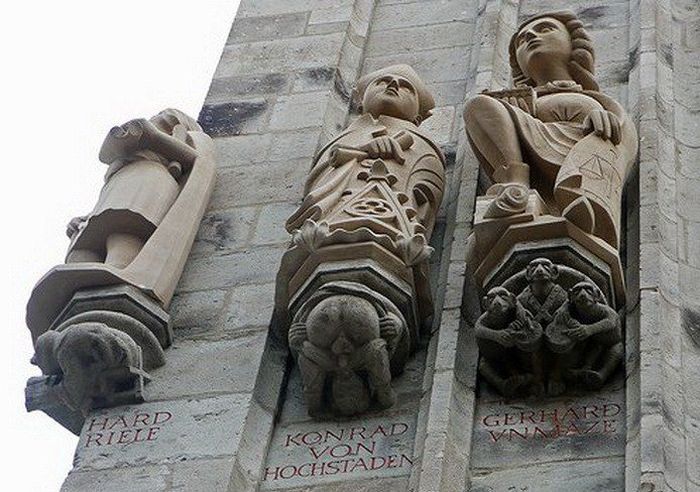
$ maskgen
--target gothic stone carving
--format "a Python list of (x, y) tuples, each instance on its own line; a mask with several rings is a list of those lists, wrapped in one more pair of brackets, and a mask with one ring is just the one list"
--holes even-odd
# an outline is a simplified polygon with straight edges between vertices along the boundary
[(400, 372), (423, 327), (430, 324), (432, 309), (426, 262), (432, 251), (428, 244), (444, 189), (444, 158), (439, 148), (417, 128), (434, 106), (433, 98), (416, 73), (407, 65), (396, 65), (367, 75), (358, 81), (355, 95), (362, 107), (362, 115), (318, 153), (307, 180), (303, 202), (286, 224), (294, 240), (283, 259), (278, 278), (276, 305), (276, 324), (288, 335), (291, 348), (298, 360), (309, 410), (314, 415), (338, 413), (346, 415), (364, 411), (372, 406), (387, 407), (395, 402), (390, 377)]
[[(98, 201), (90, 214), (70, 220), (67, 232), (71, 240), (65, 264), (54, 267), (35, 286), (27, 307), (27, 323), (35, 342), (36, 359), (49, 381), (56, 382), (62, 403), (71, 410), (84, 412), (91, 406), (113, 404), (130, 391), (136, 401), (140, 398), (139, 387), (148, 379), (143, 370), (164, 364), (163, 350), (170, 342), (167, 309), (213, 188), (215, 172), (212, 141), (192, 118), (177, 110), (167, 109), (149, 120), (137, 119), (110, 130), (100, 151), (100, 160), (109, 165)], [(27, 388), (28, 408), (38, 408), (51, 399), (36, 388), (43, 388), (34, 381)]]
[[(483, 378), (500, 393), (507, 397), (533, 395), (559, 395), (569, 388), (580, 390), (596, 390), (601, 388), (621, 362), (623, 355), (621, 328), (618, 314), (607, 305), (604, 295), (597, 285), (582, 274), (564, 266), (554, 264), (546, 258), (538, 258), (530, 262), (526, 269), (507, 281), (501, 286), (490, 289), (483, 301), (483, 313), (476, 322), (475, 331), (481, 356), (479, 371)], [(522, 277), (527, 280), (523, 289)]]
[(68, 407), (78, 410), (85, 416), (93, 408), (120, 402), (121, 392), (127, 391), (127, 402), (131, 397), (128, 392), (141, 382), (144, 376), (141, 349), (131, 337), (125, 333), (101, 323), (87, 322), (70, 325), (65, 331), (50, 330), (40, 336), (35, 345), (35, 354), (31, 362), (38, 366), (55, 388), (56, 397)]
[(539, 15), (523, 23), (510, 41), (510, 58), (515, 89), (486, 92), (468, 101), (464, 113), (467, 133), (472, 147), (486, 174), (494, 183), (479, 201), (485, 202), (474, 223), (478, 243), (476, 263), (477, 277), (484, 280), (490, 273), (490, 269), (517, 241), (567, 238), (609, 265), (620, 297), (623, 292), (622, 272), (619, 260), (621, 194), (626, 178), (634, 164), (637, 148), (636, 128), (621, 105), (601, 92), (594, 77), (594, 49), (580, 20), (570, 10)]

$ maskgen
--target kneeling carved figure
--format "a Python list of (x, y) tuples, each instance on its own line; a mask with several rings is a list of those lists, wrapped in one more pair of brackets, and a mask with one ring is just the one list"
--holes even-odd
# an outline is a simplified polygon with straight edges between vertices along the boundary
[[(298, 312), (289, 333), (289, 345), (297, 355), (303, 383), (304, 394), (310, 415), (318, 416), (328, 404), (341, 415), (350, 415), (366, 411), (374, 400), (379, 408), (387, 408), (395, 403), (395, 395), (391, 385), (392, 374), (399, 373), (409, 352), (406, 323), (398, 309), (386, 298), (358, 283), (338, 281), (326, 284), (313, 295)], [(326, 391), (330, 401), (326, 401)]]
[(568, 300), (557, 312), (553, 321), (546, 329), (547, 345), (551, 351), (557, 354), (552, 375), (553, 380), (560, 384), (559, 388), (562, 392), (565, 387), (562, 379), (573, 385), (592, 390), (600, 389), (622, 360), (624, 353), (620, 320), (618, 314), (606, 304), (603, 295), (592, 282), (579, 282), (569, 290)]

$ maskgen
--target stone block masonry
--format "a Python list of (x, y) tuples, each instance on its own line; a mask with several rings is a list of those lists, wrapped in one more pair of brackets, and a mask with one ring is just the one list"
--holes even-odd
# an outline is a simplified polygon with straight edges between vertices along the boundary
[[(145, 388), (146, 403), (93, 412), (86, 421), (76, 453), (75, 466), (61, 490), (236, 492), (279, 489), (288, 492), (422, 492), (599, 490), (692, 492), (700, 489), (700, 415), (699, 282), (700, 206), (697, 202), (699, 141), (700, 7), (691, 0), (242, 0), (198, 121), (216, 142), (218, 157), (217, 183), (171, 307), (174, 338), (165, 366), (153, 371), (154, 381)], [(464, 261), (480, 182), (477, 160), (469, 147), (461, 116), (465, 98), (509, 86), (508, 42), (519, 22), (529, 15), (559, 8), (574, 9), (594, 39), (603, 91), (621, 102), (633, 116), (640, 135), (639, 173), (628, 183), (623, 247), (628, 291), (625, 372), (604, 392), (589, 399), (542, 404), (502, 402), (476, 381), (478, 354), (473, 327), (481, 308)], [(287, 345), (271, 329), (275, 275), (289, 240), (283, 221), (300, 203), (306, 174), (316, 151), (358, 114), (350, 99), (354, 82), (365, 73), (393, 63), (411, 63), (436, 97), (434, 115), (421, 126), (447, 155), (447, 188), (432, 241), (431, 279), (436, 304), (432, 332), (398, 381), (396, 408), (351, 421), (315, 422), (309, 418), (301, 401), (300, 377), (290, 362)], [(572, 411), (557, 432), (548, 416)]]

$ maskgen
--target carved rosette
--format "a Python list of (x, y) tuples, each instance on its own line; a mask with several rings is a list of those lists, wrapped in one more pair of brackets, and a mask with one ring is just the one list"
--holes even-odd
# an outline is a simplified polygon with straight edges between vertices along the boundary
[(438, 147), (418, 129), (417, 123), (428, 117), (434, 104), (424, 84), (409, 66), (399, 65), (372, 73), (359, 81), (356, 93), (364, 113), (318, 153), (307, 180), (303, 202), (287, 222), (287, 229), (292, 235), (292, 244), (283, 259), (278, 278), (276, 300), (276, 325), (288, 339), (301, 371), (305, 398), (310, 413), (315, 416), (356, 414), (372, 408), (384, 408), (394, 404), (391, 376), (401, 372), (409, 354), (415, 347), (422, 328), (429, 325), (433, 313), (428, 274), (428, 260), (432, 252), (429, 242), (444, 189), (444, 158)]
[(91, 409), (143, 401), (142, 388), (151, 379), (147, 371), (165, 364), (164, 349), (171, 344), (172, 337), (167, 310), (213, 188), (215, 173), (212, 141), (195, 121), (178, 110), (168, 109), (148, 120), (137, 119), (111, 130), (103, 143), (99, 159), (109, 165), (98, 201), (90, 213), (70, 221), (67, 232), (71, 240), (65, 264), (54, 267), (35, 286), (27, 306), (27, 324), (32, 334), (36, 352), (32, 361), (41, 368), (44, 376), (29, 379), (26, 392), (28, 410), (40, 409), (77, 434), (85, 416)]

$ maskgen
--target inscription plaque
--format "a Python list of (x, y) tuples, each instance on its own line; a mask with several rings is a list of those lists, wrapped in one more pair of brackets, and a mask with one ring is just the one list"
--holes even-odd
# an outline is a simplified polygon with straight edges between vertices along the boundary
[(262, 490), (271, 490), (296, 486), (358, 479), (409, 475), (413, 460), (413, 445), (415, 433), (415, 421), (403, 415), (344, 422), (300, 423), (277, 428), (273, 437), (263, 478)]

